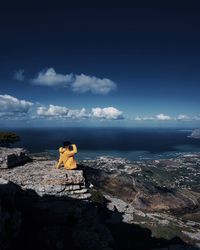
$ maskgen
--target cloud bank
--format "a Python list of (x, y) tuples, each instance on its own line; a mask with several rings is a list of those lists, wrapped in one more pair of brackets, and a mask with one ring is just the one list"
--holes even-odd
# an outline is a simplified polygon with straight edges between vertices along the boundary
[(191, 117), (187, 115), (183, 114), (179, 114), (178, 116), (174, 117), (160, 113), (162, 114), (156, 114), (158, 115), (146, 117), (138, 116), (135, 118), (135, 121), (140, 121), (138, 122), (145, 121), (181, 121), (179, 122), (184, 121), (182, 122), (187, 121), (196, 121), (200, 120), (200, 116), (196, 115), (198, 116), (191, 116)]
[(77, 119), (96, 119), (105, 120), (103, 119), (110, 120), (119, 120), (124, 119), (123, 114), (123, 112), (113, 107), (99, 108), (101, 107), (92, 108), (91, 111), (87, 111), (85, 108), (79, 109), (70, 109), (66, 107), (61, 106), (57, 106), (50, 104), (50, 105), (46, 107), (44, 106), (38, 107), (36, 112), (38, 116), (44, 118), (44, 117), (52, 119), (54, 118), (58, 119), (70, 119), (68, 118)]
[(87, 109), (83, 108), (79, 110), (75, 109), (69, 109), (66, 107), (61, 106), (57, 106), (50, 104), (50, 105), (46, 107), (44, 106), (38, 107), (36, 111), (36, 114), (41, 118), (59, 119), (63, 119), (63, 120), (71, 118), (74, 119), (85, 119), (89, 118), (89, 116), (86, 112), (86, 110)]
[(31, 102), (23, 100), (21, 100), (9, 95), (0, 95), (0, 117), (2, 118), (9, 119), (13, 119), (13, 120), (25, 118), (30, 110), (30, 109), (34, 104)]
[(108, 107), (102, 108), (98, 107), (87, 110), (85, 108), (77, 109), (73, 109), (63, 106), (59, 106), (51, 104), (47, 105), (42, 105), (37, 103), (33, 103), (25, 100), (21, 100), (15, 97), (8, 95), (0, 95), (0, 119), (18, 120), (25, 119), (29, 120), (34, 119), (41, 119), (52, 120), (56, 119), (65, 120), (71, 119), (76, 120), (86, 119), (113, 120), (119, 120), (123, 119), (123, 112), (114, 107)]
[[(101, 120), (99, 121), (106, 120), (110, 121), (113, 120), (121, 120), (126, 119), (123, 112), (115, 107), (94, 107), (90, 109), (86, 109), (83, 107), (79, 109), (75, 109), (69, 108), (65, 106), (60, 106), (51, 104), (47, 105), (43, 105), (39, 103), (35, 103), (8, 95), (0, 95), (0, 120), (34, 120), (38, 119), (41, 120), (80, 120)], [(153, 116), (137, 116), (134, 121), (141, 122), (149, 121), (172, 122), (200, 122), (200, 115), (189, 116), (185, 114), (180, 114), (176, 116), (172, 116), (161, 113)]]
[(90, 76), (83, 74), (79, 74), (81, 75), (71, 73), (66, 75), (57, 73), (56, 72), (53, 68), (48, 68), (48, 69), (40, 71), (35, 78), (31, 79), (31, 83), (35, 85), (46, 86), (50, 87), (57, 86), (66, 87), (70, 87), (72, 91), (80, 93), (92, 92), (90, 93), (95, 94), (105, 95), (116, 89), (117, 85), (111, 80), (106, 78), (98, 78), (94, 76)]

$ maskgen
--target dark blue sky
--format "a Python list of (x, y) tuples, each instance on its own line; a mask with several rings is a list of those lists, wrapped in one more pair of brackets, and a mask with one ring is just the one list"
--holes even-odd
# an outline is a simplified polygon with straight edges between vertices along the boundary
[[(12, 124), (18, 125), (26, 123), (42, 125), (64, 123), (87, 125), (92, 124), (111, 124), (137, 126), (159, 124), (171, 124), (184, 126), (191, 125), (197, 126), (200, 121), (200, 25), (200, 1), (135, 1), (116, 3), (99, 3), (81, 1), (73, 4), (66, 1), (33, 1), (10, 1), (0, 4), (0, 29), (1, 33), (0, 46), (0, 96), (0, 124), (7, 126), (14, 117)], [(57, 80), (71, 73), (73, 72), (71, 80)], [(87, 114), (79, 115), (80, 108), (85, 108)], [(73, 117), (69, 114), (69, 110), (78, 110)], [(47, 79), (50, 67), (54, 75)], [(21, 99), (33, 104), (22, 104)], [(111, 106), (114, 110), (103, 110)], [(50, 111), (50, 104), (61, 108), (53, 107)], [(96, 111), (90, 111), (97, 107), (101, 109)], [(37, 111), (43, 106), (42, 112)]]

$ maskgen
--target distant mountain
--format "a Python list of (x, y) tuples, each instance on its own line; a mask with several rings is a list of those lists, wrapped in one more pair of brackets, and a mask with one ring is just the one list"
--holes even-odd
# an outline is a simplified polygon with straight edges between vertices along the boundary
[(200, 139), (200, 128), (198, 129), (194, 129), (189, 137), (191, 138)]

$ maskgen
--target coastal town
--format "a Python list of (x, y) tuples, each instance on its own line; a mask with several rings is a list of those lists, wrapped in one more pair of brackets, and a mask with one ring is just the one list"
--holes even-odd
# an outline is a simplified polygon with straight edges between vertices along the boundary
[[(200, 243), (200, 191), (199, 187), (200, 179), (200, 153), (181, 153), (176, 157), (168, 159), (151, 160), (143, 161), (130, 161), (126, 159), (107, 156), (98, 157), (94, 159), (83, 160), (78, 162), (79, 170), (74, 170), (56, 169), (56, 159), (47, 153), (28, 154), (25, 149), (15, 148), (0, 148), (1, 155), (0, 160), (0, 178), (2, 191), (11, 192), (16, 189), (22, 189), (12, 196), (1, 195), (1, 199), (15, 199), (16, 194), (18, 202), (32, 211), (37, 207), (42, 211), (48, 207), (53, 215), (50, 216), (57, 216), (58, 212), (51, 201), (53, 198), (59, 208), (60, 217), (70, 215), (75, 206), (76, 202), (81, 202), (79, 206), (79, 214), (84, 209), (88, 210), (94, 205), (100, 204), (101, 208), (100, 215), (105, 209), (114, 214), (102, 222), (113, 227), (117, 223), (124, 223), (128, 225), (137, 225), (141, 228), (150, 230), (152, 238), (164, 239), (170, 241), (175, 237), (179, 237), (182, 243), (197, 247)], [(87, 221), (90, 220), (87, 213), (83, 219)], [(192, 248), (185, 248), (181, 245), (179, 249), (194, 249)], [(67, 206), (67, 211), (63, 208)], [(81, 227), (81, 232), (85, 229)], [(94, 244), (99, 245), (98, 241)], [(27, 198), (29, 202), (26, 204)], [(93, 230), (90, 234), (94, 234)]]

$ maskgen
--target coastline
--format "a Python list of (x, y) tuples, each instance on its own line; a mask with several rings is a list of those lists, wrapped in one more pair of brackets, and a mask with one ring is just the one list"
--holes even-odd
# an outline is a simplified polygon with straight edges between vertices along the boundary
[[(151, 231), (152, 237), (169, 240), (178, 237), (184, 242), (196, 246), (200, 245), (200, 215), (199, 211), (200, 191), (199, 185), (200, 171), (200, 153), (192, 153), (170, 159), (145, 161), (138, 161), (132, 162), (122, 158), (106, 157), (101, 157), (96, 159), (80, 161), (81, 168), (87, 178), (87, 188), (90, 194), (95, 190), (101, 193), (106, 201), (106, 210), (113, 212), (121, 213), (120, 220), (129, 225), (137, 225), (142, 228), (145, 228)], [(66, 189), (65, 184), (59, 185), (55, 183), (65, 183), (65, 175), (64, 170), (54, 170), (55, 164), (55, 158), (45, 152), (41, 152), (36, 154), (30, 154), (31, 161), (24, 165), (6, 169), (0, 169), (0, 177), (18, 185), (25, 191), (32, 190), (41, 197), (51, 194), (64, 198), (70, 195), (75, 198), (73, 188)], [(83, 186), (83, 191), (79, 191), (81, 197), (87, 198), (90, 204), (89, 196), (82, 196), (82, 192), (87, 192)], [(120, 222), (115, 218), (109, 218), (111, 224)], [(92, 189), (88, 186), (92, 184)]]

